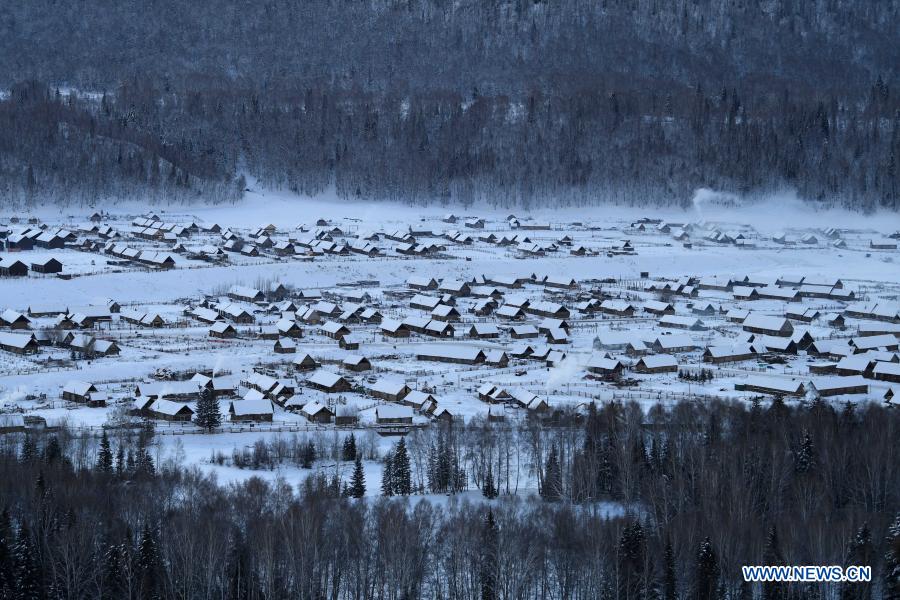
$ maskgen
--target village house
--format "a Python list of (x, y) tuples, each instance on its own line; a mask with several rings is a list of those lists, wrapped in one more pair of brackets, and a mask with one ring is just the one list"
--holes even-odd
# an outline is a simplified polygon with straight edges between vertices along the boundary
[(464, 364), (471, 365), (483, 363), (486, 357), (484, 352), (478, 348), (467, 346), (455, 346), (435, 345), (433, 346), (426, 346), (418, 349), (417, 356), (417, 360)]
[(731, 363), (757, 359), (757, 355), (750, 344), (739, 344), (731, 346), (710, 346), (705, 349), (703, 355), (703, 361), (713, 364)]
[(265, 301), (265, 294), (259, 290), (245, 286), (235, 285), (230, 288), (227, 294), (228, 297), (235, 300), (253, 303)]
[(332, 339), (338, 340), (344, 336), (350, 333), (350, 329), (345, 326), (344, 325), (334, 321), (328, 321), (319, 328), (323, 335)]
[(643, 306), (643, 310), (648, 313), (656, 315), (675, 315), (675, 307), (669, 303), (658, 301), (646, 301)]
[(868, 394), (869, 390), (868, 382), (862, 376), (851, 376), (847, 377), (837, 376), (835, 377), (823, 377), (814, 379), (810, 382), (808, 387), (814, 390), (821, 397), (826, 397), (842, 395)]
[(98, 390), (94, 384), (81, 381), (70, 381), (62, 388), (61, 397), (65, 400), (86, 404), (90, 403), (92, 394), (97, 394)]
[(31, 263), (31, 271), (35, 273), (46, 274), (62, 273), (63, 266), (61, 262), (53, 257), (40, 259), (39, 261)]
[(292, 338), (284, 337), (280, 337), (275, 342), (273, 348), (274, 353), (285, 354), (295, 353), (297, 348), (296, 342)]
[(510, 330), (510, 334), (513, 339), (529, 339), (538, 337), (540, 332), (534, 325), (520, 325), (518, 326), (513, 326)]
[(777, 336), (788, 337), (792, 335), (794, 330), (789, 320), (785, 318), (765, 315), (757, 313), (750, 313), (742, 323), (743, 330), (752, 333), (756, 333)]
[(208, 331), (210, 337), (222, 339), (228, 339), (235, 338), (237, 334), (237, 331), (234, 326), (223, 321), (215, 321)]
[(667, 354), (656, 354), (641, 357), (634, 366), (633, 370), (638, 373), (649, 374), (676, 372), (678, 371), (678, 365), (677, 360), (674, 356)]
[(377, 425), (411, 424), (413, 420), (413, 411), (411, 407), (399, 405), (384, 405), (375, 407), (375, 420)]
[(147, 416), (168, 421), (185, 422), (190, 422), (195, 412), (186, 404), (164, 399), (157, 399), (150, 403), (145, 409)]
[(442, 304), (438, 304), (431, 312), (431, 318), (441, 321), (457, 321), (462, 317), (455, 307)]
[(334, 393), (350, 391), (351, 387), (350, 383), (340, 375), (327, 370), (319, 369), (310, 376), (305, 382), (308, 386), (326, 393)]
[(245, 399), (230, 402), (228, 411), (232, 422), (272, 422), (274, 415), (274, 407), (272, 402), (267, 399)]
[(20, 277), (27, 276), (28, 272), (28, 265), (21, 261), (7, 257), (0, 257), (0, 277)]
[(608, 377), (619, 377), (623, 373), (625, 368), (623, 363), (616, 359), (600, 355), (592, 355), (585, 364), (585, 369), (591, 373)]
[(324, 424), (331, 423), (334, 417), (334, 412), (326, 406), (317, 401), (308, 403), (301, 408), (301, 414), (311, 422)]
[(39, 352), (40, 348), (38, 343), (33, 335), (28, 335), (0, 332), (0, 349), (17, 354), (25, 355)]
[(409, 387), (400, 379), (382, 378), (367, 387), (367, 393), (373, 397), (392, 402), (398, 402), (404, 399), (411, 391)]
[(658, 321), (659, 327), (682, 329), (696, 331), (700, 331), (708, 329), (701, 320), (695, 317), (691, 317), (678, 315), (665, 315)]
[(600, 305), (599, 310), (604, 313), (620, 317), (633, 317), (636, 310), (634, 306), (624, 301), (618, 300), (604, 300)]
[(539, 316), (560, 319), (568, 319), (571, 315), (569, 310), (560, 304), (546, 301), (531, 301), (528, 306), (524, 308), (525, 312)]
[(692, 339), (688, 335), (680, 334), (672, 334), (670, 335), (661, 335), (656, 337), (650, 345), (652, 349), (656, 352), (676, 353), (691, 352), (696, 349), (696, 345)]
[(894, 362), (877, 361), (874, 365), (872, 372), (874, 379), (881, 381), (885, 381), (893, 383), (900, 383), (900, 363)]
[(358, 355), (347, 355), (342, 361), (342, 366), (347, 369), (354, 372), (358, 372), (370, 370), (372, 369), (372, 364), (366, 357)]
[(470, 328), (468, 332), (469, 337), (484, 339), (494, 339), (499, 337), (499, 330), (497, 326), (493, 324), (483, 323), (475, 323)]
[(410, 336), (410, 329), (405, 323), (392, 319), (383, 319), (379, 325), (379, 329), (383, 336), (398, 338), (406, 338)]
[(29, 318), (22, 314), (10, 309), (0, 312), (0, 326), (16, 330), (30, 329), (31, 323)]
[(302, 371), (312, 370), (317, 369), (320, 365), (312, 356), (305, 352), (304, 354), (296, 356), (291, 363), (295, 370)]
[(806, 387), (804, 383), (797, 379), (788, 379), (772, 377), (756, 376), (751, 375), (744, 381), (735, 384), (735, 390), (753, 392), (770, 395), (782, 396), (801, 397), (805, 395), (806, 391)]

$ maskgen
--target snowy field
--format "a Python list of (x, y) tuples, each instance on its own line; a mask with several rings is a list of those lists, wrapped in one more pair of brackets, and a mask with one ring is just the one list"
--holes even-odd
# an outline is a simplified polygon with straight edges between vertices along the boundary
[[(228, 482), (256, 474), (296, 482), (306, 475), (300, 468), (240, 469), (214, 457), (252, 446), (260, 438), (339, 440), (350, 430), (370, 448), (367, 470), (371, 493), (376, 492), (381, 466), (374, 458), (402, 434), (445, 420), (487, 419), (497, 424), (546, 419), (593, 401), (635, 400), (644, 408), (686, 400), (784, 396), (792, 401), (887, 402), (900, 386), (900, 274), (897, 218), (781, 210), (789, 216), (771, 223), (766, 207), (727, 211), (699, 201), (692, 210), (660, 212), (618, 207), (533, 212), (351, 203), (252, 195), (240, 206), (182, 208), (117, 206), (94, 216), (92, 209), (66, 215), (38, 211), (25, 216), (0, 215), (0, 233), (12, 247), (1, 253), (0, 268), (21, 260), (30, 270), (25, 276), (0, 278), (0, 410), (9, 424), (24, 415), (27, 427), (67, 425), (77, 431), (108, 431), (150, 418), (156, 425), (159, 461), (193, 462)], [(189, 419), (203, 387), (216, 389), (224, 424), (217, 433), (203, 434)], [(63, 265), (60, 274), (35, 274), (29, 267), (54, 257)], [(62, 249), (52, 247), (54, 233), (65, 237)], [(522, 490), (535, 485), (522, 473)], [(323, 460), (318, 469), (340, 468)]]

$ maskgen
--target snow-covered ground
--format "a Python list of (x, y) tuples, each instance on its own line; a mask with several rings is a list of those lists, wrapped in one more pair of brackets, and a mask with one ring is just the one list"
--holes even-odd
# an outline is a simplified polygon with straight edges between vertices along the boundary
[[(515, 399), (532, 393), (552, 410), (617, 399), (638, 401), (642, 406), (715, 396), (747, 399), (757, 392), (735, 389), (763, 375), (770, 381), (814, 383), (835, 374), (810, 373), (810, 366), (836, 362), (847, 352), (862, 354), (853, 339), (882, 325), (889, 341), (873, 348), (863, 393), (829, 396), (830, 401), (882, 401), (893, 382), (871, 378), (874, 363), (897, 363), (897, 314), (900, 274), (897, 249), (876, 247), (900, 228), (896, 214), (866, 217), (835, 212), (813, 213), (786, 198), (776, 205), (725, 209), (699, 193), (691, 210), (646, 211), (623, 207), (542, 210), (531, 213), (487, 208), (419, 207), (252, 194), (238, 206), (155, 207), (120, 205), (108, 208), (97, 223), (90, 223), (91, 209), (63, 216), (49, 209), (34, 211), (35, 224), (0, 214), (0, 225), (12, 234), (38, 226), (75, 232), (66, 248), (0, 252), (0, 257), (30, 264), (53, 256), (63, 263), (63, 277), (37, 274), (0, 280), (0, 307), (26, 315), (48, 305), (61, 307), (72, 316), (106, 308), (112, 300), (122, 310), (86, 329), (61, 330), (58, 314), (30, 315), (27, 330), (0, 329), (0, 334), (49, 334), (35, 354), (20, 355), (0, 349), (0, 410), (94, 430), (127, 420), (140, 384), (185, 378), (202, 371), (233, 390), (219, 401), (227, 429), (220, 434), (198, 434), (195, 425), (158, 422), (160, 459), (199, 464), (227, 482), (255, 474), (297, 482), (309, 472), (292, 466), (258, 472), (215, 463), (211, 457), (280, 436), (334, 435), (334, 424), (312, 424), (298, 408), (316, 401), (340, 415), (356, 415), (359, 436), (377, 429), (376, 410), (390, 403), (370, 393), (376, 379), (400, 381), (412, 389), (432, 393), (440, 409), (461, 420), (490, 416), (515, 422), (531, 411)], [(376, 319), (361, 318), (361, 311), (374, 308), (386, 320), (429, 319), (429, 311), (409, 306), (415, 293), (439, 297), (445, 292), (410, 289), (410, 278), (465, 282), (478, 291), (453, 297), (458, 316), (451, 339), (414, 333), (408, 338), (386, 337)], [(542, 324), (546, 316), (529, 312), (521, 322), (471, 311), (491, 287), (500, 307), (516, 298), (563, 307), (568, 333), (563, 343), (550, 344), (545, 330), (537, 338), (513, 339), (511, 326)], [(750, 335), (728, 312), (737, 308), (775, 320), (808, 308), (819, 312), (810, 322), (790, 318), (800, 349), (785, 353)], [(254, 373), (267, 373), (293, 391), (266, 395), (274, 401), (272, 423), (230, 424), (229, 404), (244, 402)], [(217, 311), (231, 301), (251, 315), (253, 323), (231, 322), (237, 335), (226, 340), (209, 336), (209, 326), (186, 312), (201, 305)], [(305, 383), (313, 371), (294, 370), (290, 361), (306, 353), (350, 383), (350, 391), (323, 393)], [(176, 266), (164, 271), (110, 252), (92, 226), (110, 225), (119, 235), (110, 241), (139, 251), (169, 253)], [(646, 344), (648, 355), (671, 354), (683, 373), (709, 369), (711, 381), (686, 380), (675, 373), (639, 373), (640, 350), (623, 346), (628, 341)], [(420, 355), (452, 349), (507, 352), (508, 365), (458, 364), (422, 360)], [(274, 352), (274, 338), (259, 335), (285, 318), (302, 328), (295, 355)], [(737, 299), (734, 286), (805, 292), (802, 283), (823, 284), (797, 301)], [(116, 343), (117, 355), (91, 358), (64, 343), (68, 331)], [(105, 408), (62, 400), (62, 389), (72, 380), (90, 383), (107, 396)], [(199, 227), (171, 241), (136, 236), (151, 211), (161, 223)], [(752, 359), (714, 365), (701, 360), (707, 346), (736, 348), (756, 343)], [(648, 309), (655, 302), (669, 303), (677, 316), (700, 319), (697, 331), (667, 328)], [(226, 230), (259, 249), (258, 257), (224, 251), (225, 260), (207, 260), (201, 252), (223, 247)], [(359, 350), (344, 350), (320, 329), (325, 321), (342, 322), (360, 342)], [(267, 291), (283, 284), (285, 294), (254, 302), (225, 297), (234, 285)], [(587, 367), (605, 357), (623, 364), (619, 383), (588, 374)], [(364, 242), (369, 233), (378, 255), (332, 254), (332, 248)], [(408, 257), (396, 237), (408, 233), (431, 251)], [(136, 312), (162, 317), (162, 327), (144, 327), (123, 318)], [(498, 326), (499, 337), (486, 339), (468, 337), (475, 323)], [(598, 309), (602, 301), (632, 305), (635, 315), (617, 315)], [(804, 348), (810, 339), (837, 348), (832, 355), (811, 356)], [(373, 368), (355, 373), (342, 363), (352, 355), (364, 355)], [(292, 242), (294, 250), (277, 252), (256, 232), (269, 224), (271, 244)], [(370, 490), (377, 490), (381, 464), (366, 464)], [(484, 383), (502, 391), (491, 404), (478, 396)], [(544, 284), (547, 275), (551, 281), (573, 278), (577, 285), (568, 290)], [(517, 347), (527, 344), (542, 359), (514, 357)], [(412, 424), (428, 426), (434, 411), (416, 412)], [(665, 349), (672, 336), (683, 336), (691, 348)], [(319, 298), (336, 306), (333, 316), (317, 310)], [(498, 282), (511, 277), (525, 282), (514, 290)], [(99, 242), (100, 251), (81, 251), (84, 240)], [(844, 315), (843, 328), (829, 322), (826, 315)], [(295, 303), (289, 313), (274, 305), (280, 299)], [(376, 437), (382, 451), (397, 439)], [(467, 227), (467, 219), (484, 219), (483, 227)], [(853, 297), (832, 289), (836, 279)], [(862, 307), (877, 313), (861, 318)]]

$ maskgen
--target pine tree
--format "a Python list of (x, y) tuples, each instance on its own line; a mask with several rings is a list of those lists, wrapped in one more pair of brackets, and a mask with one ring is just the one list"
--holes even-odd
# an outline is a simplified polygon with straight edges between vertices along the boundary
[(709, 537), (707, 537), (701, 545), (698, 557), (696, 571), (696, 580), (695, 584), (696, 590), (695, 598), (699, 600), (714, 600), (719, 597), (719, 569), (717, 559)]
[(137, 462), (135, 466), (136, 475), (151, 476), (155, 475), (156, 471), (155, 465), (152, 457), (146, 449), (138, 449), (138, 455)]
[(35, 438), (31, 435), (27, 435), (24, 440), (21, 451), (20, 461), (24, 463), (33, 460), (37, 457), (37, 446)]
[(211, 389), (204, 388), (197, 403), (194, 421), (198, 426), (211, 432), (221, 424), (221, 417), (218, 399)]
[(8, 509), (4, 509), (0, 516), (0, 598), (7, 598), (11, 597), (15, 584), (12, 545), (13, 545), (11, 520)]
[(392, 452), (388, 452), (384, 460), (384, 465), (382, 477), (382, 483), (381, 487), (383, 496), (393, 496), (395, 487), (394, 479), (393, 460)]
[(670, 541), (667, 540), (664, 551), (663, 560), (663, 578), (661, 594), (661, 600), (677, 600), (677, 585), (674, 550)]
[(316, 459), (316, 450), (312, 440), (309, 440), (302, 450), (301, 453), (301, 466), (305, 469), (311, 469)]
[(242, 600), (250, 597), (250, 582), (252, 575), (251, 559), (244, 535), (238, 527), (234, 527), (232, 534), (232, 541), (227, 559), (226, 568), (228, 580), (228, 597)]
[(357, 448), (354, 434), (351, 431), (350, 435), (345, 438), (342, 450), (342, 456), (343, 460), (348, 462), (353, 461), (357, 458)]
[(408, 495), (412, 493), (411, 471), (410, 462), (404, 438), (401, 437), (397, 443), (394, 451), (393, 464), (394, 493), (398, 495)]
[(810, 432), (807, 429), (804, 433), (800, 446), (795, 456), (795, 471), (799, 474), (804, 474), (813, 470), (816, 461), (815, 454), (815, 450)]
[[(864, 523), (850, 541), (844, 566), (855, 565), (871, 565), (873, 561), (873, 551), (871, 535), (868, 524)], [(840, 595), (841, 600), (869, 600), (871, 596), (871, 582), (856, 582), (841, 584)]]
[(100, 447), (98, 455), (97, 468), (99, 472), (108, 474), (113, 472), (113, 455), (107, 434), (104, 428), (100, 443)]
[(620, 593), (621, 598), (633, 598), (639, 595), (644, 563), (645, 543), (644, 531), (639, 521), (625, 526), (620, 537), (618, 553)]
[(498, 497), (498, 490), (494, 482), (491, 465), (488, 465), (487, 471), (482, 488), (482, 493), (485, 498), (492, 499)]
[(342, 488), (341, 479), (338, 473), (336, 471), (333, 475), (328, 487), (328, 495), (332, 498), (340, 498)]
[(158, 597), (161, 563), (157, 531), (148, 524), (144, 525), (138, 545), (136, 571), (141, 591), (141, 598), (154, 598)]
[(104, 555), (103, 574), (103, 591), (102, 596), (103, 600), (115, 600), (122, 597), (125, 593), (124, 572), (124, 550), (121, 546), (114, 544), (110, 544), (107, 549)]
[(350, 490), (350, 495), (355, 498), (360, 498), (364, 497), (366, 491), (364, 470), (360, 456), (356, 454), (354, 468), (351, 479)]
[(900, 513), (898, 513), (893, 523), (889, 528), (886, 543), (887, 550), (886, 551), (883, 570), (884, 576), (884, 589), (883, 591), (885, 600), (900, 600)]
[[(763, 565), (782, 565), (783, 561), (776, 527), (772, 526), (768, 533), (764, 550), (763, 561)], [(785, 586), (780, 582), (764, 582), (762, 585), (762, 596), (763, 600), (783, 600), (786, 596)]]
[(481, 600), (495, 600), (498, 596), (496, 588), (497, 578), (497, 563), (499, 548), (498, 540), (499, 534), (497, 525), (491, 508), (489, 507), (482, 530), (481, 543), (481, 551), (479, 571), (479, 576), (481, 591)]
[(44, 597), (43, 593), (40, 575), (37, 566), (35, 552), (28, 527), (23, 523), (19, 529), (17, 541), (14, 550), (14, 576), (15, 586), (14, 591), (16, 600), (36, 600)]
[(545, 466), (543, 484), (541, 487), (540, 494), (543, 499), (547, 501), (558, 501), (562, 496), (562, 474), (558, 459), (556, 446), (552, 445)]
[(43, 459), (45, 463), (52, 464), (62, 458), (62, 449), (59, 440), (56, 436), (51, 436), (43, 450)]
[(117, 475), (121, 477), (124, 473), (126, 468), (125, 459), (125, 454), (124, 445), (120, 443), (117, 450), (115, 469)]

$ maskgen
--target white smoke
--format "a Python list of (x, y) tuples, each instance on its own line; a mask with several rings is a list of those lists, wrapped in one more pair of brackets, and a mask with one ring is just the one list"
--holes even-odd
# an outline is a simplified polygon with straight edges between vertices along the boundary
[(23, 400), (27, 397), (27, 389), (23, 386), (19, 386), (6, 391), (5, 391), (0, 394), (0, 406), (3, 406), (15, 404)]
[(884, 223), (896, 223), (896, 215), (891, 214), (889, 220), (878, 214), (866, 215), (830, 205), (821, 205), (801, 199), (795, 191), (787, 190), (756, 196), (742, 196), (728, 192), (700, 188), (695, 191), (691, 201), (696, 218), (701, 221), (750, 225), (761, 233), (776, 233), (792, 226), (807, 229), (812, 228), (839, 227), (867, 229), (872, 228), (879, 229)]
[(549, 391), (576, 380), (581, 368), (577, 359), (572, 356), (567, 356), (554, 367), (550, 369), (545, 385), (545, 389)]
[(212, 377), (215, 378), (216, 374), (221, 370), (224, 364), (225, 356), (221, 353), (216, 354), (216, 360), (212, 372)]

